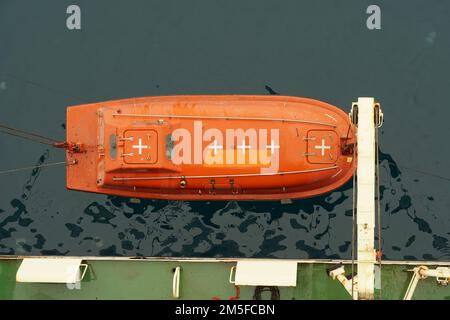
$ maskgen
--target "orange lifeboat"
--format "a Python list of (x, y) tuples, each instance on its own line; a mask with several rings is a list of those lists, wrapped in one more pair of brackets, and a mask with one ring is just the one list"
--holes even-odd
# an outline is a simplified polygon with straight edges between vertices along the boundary
[(136, 98), (81, 105), (69, 107), (67, 113), (67, 140), (70, 146), (67, 151), (67, 158), (72, 165), (67, 166), (67, 188), (75, 190), (138, 198), (189, 200), (278, 200), (311, 197), (331, 191), (342, 185), (352, 177), (355, 169), (353, 147), (355, 142), (354, 129), (347, 114), (335, 106), (311, 99), (281, 96), (171, 96)]

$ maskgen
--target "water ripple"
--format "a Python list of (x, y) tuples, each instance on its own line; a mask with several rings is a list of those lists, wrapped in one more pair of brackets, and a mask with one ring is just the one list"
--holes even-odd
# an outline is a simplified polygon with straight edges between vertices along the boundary
[[(67, 207), (49, 194), (38, 198), (32, 196), (42, 169), (35, 169), (23, 184), (23, 193), (10, 201), (10, 207), (0, 209), (0, 253), (13, 254), (149, 256), (258, 257), (298, 258), (349, 258), (351, 253), (352, 195), (352, 181), (331, 193), (313, 198), (296, 200), (289, 204), (282, 204), (278, 201), (258, 202), (216, 201), (218, 202), (139, 200), (114, 196), (93, 195), (69, 191), (66, 196), (77, 195), (86, 196), (85, 201), (79, 201), (76, 207), (71, 210), (69, 215), (59, 214), (67, 211)], [(443, 259), (449, 257), (448, 233), (433, 231), (440, 222), (433, 213), (432, 203), (436, 201), (432, 195), (426, 195), (420, 202), (408, 192), (417, 179), (407, 183), (403, 181), (404, 174), (390, 155), (380, 152), (381, 179), (380, 184), (381, 198), (383, 254), (386, 259)], [(50, 157), (47, 149), (39, 158), (36, 164), (42, 164)], [(55, 235), (50, 234), (50, 230), (59, 230)], [(406, 230), (404, 237), (397, 235)], [(40, 213), (31, 215), (31, 211)]]

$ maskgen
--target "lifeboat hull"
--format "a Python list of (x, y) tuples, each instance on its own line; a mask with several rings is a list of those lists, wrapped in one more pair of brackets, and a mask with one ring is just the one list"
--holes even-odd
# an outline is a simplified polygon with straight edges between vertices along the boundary
[(72, 106), (67, 108), (67, 142), (79, 147), (67, 150), (67, 189), (138, 198), (185, 200), (279, 200), (311, 197), (329, 192), (339, 187), (351, 178), (355, 170), (355, 161), (352, 147), (354, 143), (354, 129), (347, 114), (335, 106), (314, 99), (280, 96), (171, 96), (136, 98)]

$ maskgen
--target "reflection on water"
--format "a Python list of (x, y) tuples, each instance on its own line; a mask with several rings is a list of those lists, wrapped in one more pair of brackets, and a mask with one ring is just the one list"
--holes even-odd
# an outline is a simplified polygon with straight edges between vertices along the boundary
[[(257, 257), (304, 258), (349, 258), (351, 253), (352, 198), (352, 180), (332, 193), (312, 198), (296, 200), (289, 204), (282, 204), (278, 201), (262, 202), (242, 202), (230, 201), (206, 202), (187, 201), (139, 200), (113, 196), (99, 196), (99, 200), (84, 204), (75, 216), (67, 216), (59, 220), (47, 215), (39, 216), (39, 220), (46, 219), (44, 226), (64, 229), (65, 233), (54, 241), (47, 241), (45, 230), (38, 230), (28, 208), (29, 195), (44, 168), (34, 169), (23, 185), (23, 193), (10, 201), (10, 207), (0, 209), (2, 220), (0, 224), (0, 246), (2, 254), (68, 254), (146, 256)], [(380, 184), (383, 250), (384, 258), (411, 259), (444, 259), (450, 256), (448, 241), (445, 234), (435, 234), (430, 223), (419, 210), (402, 179), (402, 173), (391, 155), (380, 152), (381, 180)], [(384, 236), (402, 232), (406, 227), (409, 234), (406, 243), (388, 243)], [(432, 248), (432, 252), (416, 250), (420, 255), (397, 255), (405, 249), (416, 246), (418, 239), (427, 239), (418, 248)], [(390, 227), (390, 220), (396, 216), (401, 216), (405, 227), (395, 230)], [(429, 204), (435, 200), (429, 194), (421, 207), (431, 210)], [(39, 158), (37, 165), (43, 164), (49, 156), (48, 149)], [(59, 205), (54, 202), (48, 210), (53, 211), (58, 210)], [(19, 230), (26, 235), (23, 239), (14, 236)]]

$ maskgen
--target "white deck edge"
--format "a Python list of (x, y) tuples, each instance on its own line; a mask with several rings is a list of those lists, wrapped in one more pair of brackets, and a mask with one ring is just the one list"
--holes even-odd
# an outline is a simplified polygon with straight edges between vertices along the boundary
[[(0, 255), (0, 261), (13, 260), (21, 260), (27, 258), (54, 259), (52, 258), (71, 259), (78, 258), (86, 262), (104, 261), (109, 262), (121, 261), (138, 262), (168, 262), (191, 263), (236, 263), (237, 261), (248, 260), (284, 260), (295, 261), (299, 264), (350, 264), (353, 262), (348, 259), (282, 259), (275, 258), (271, 259), (257, 258), (201, 258), (195, 257), (191, 258), (183, 257), (128, 257), (106, 256), (33, 256), (11, 255)], [(417, 266), (421, 265), (434, 266), (450, 266), (450, 261), (434, 261), (412, 260), (382, 260), (382, 265), (400, 265)]]

